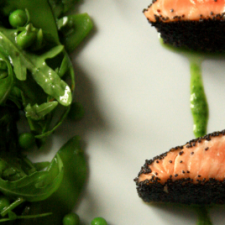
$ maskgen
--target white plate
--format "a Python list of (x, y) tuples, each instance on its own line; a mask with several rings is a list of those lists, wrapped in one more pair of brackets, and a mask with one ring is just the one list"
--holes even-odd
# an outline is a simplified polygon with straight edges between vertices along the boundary
[[(147, 224), (168, 225), (191, 225), (196, 223), (196, 217), (194, 213), (165, 207), (155, 207), (144, 204), (137, 194), (135, 184), (133, 180), (137, 175), (144, 161), (166, 151), (172, 147), (183, 144), (187, 141), (194, 138), (192, 131), (192, 119), (189, 104), (189, 81), (190, 77), (188, 60), (180, 55), (168, 51), (161, 46), (155, 28), (150, 26), (142, 13), (142, 9), (147, 7), (151, 0), (144, 0), (140, 1), (134, 0), (85, 0), (78, 8), (79, 13), (88, 12), (95, 24), (95, 29), (91, 36), (80, 46), (74, 57), (77, 84), (76, 95), (78, 100), (83, 103), (86, 111), (86, 116), (81, 122), (73, 124), (64, 124), (55, 134), (52, 148), (56, 149), (70, 137), (78, 133), (82, 138), (90, 170), (86, 189), (76, 210), (84, 224), (89, 224), (94, 217), (102, 216), (112, 225), (143, 225)], [(208, 128), (208, 132), (225, 129), (225, 81), (223, 60), (204, 61), (203, 68), (203, 77), (210, 110), (210, 116)], [(215, 225), (224, 224), (225, 216), (215, 210), (211, 214)]]

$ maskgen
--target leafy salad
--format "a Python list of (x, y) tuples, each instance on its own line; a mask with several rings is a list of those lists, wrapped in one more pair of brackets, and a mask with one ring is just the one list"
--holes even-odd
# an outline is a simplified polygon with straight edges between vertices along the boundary
[[(13, 224), (62, 224), (66, 225), (78, 224), (73, 221), (79, 220), (73, 215), (65, 216), (72, 211), (85, 182), (87, 170), (84, 154), (80, 147), (78, 135), (71, 139), (60, 149), (51, 162), (32, 163), (23, 152), (29, 150), (34, 147), (39, 148), (43, 146), (48, 136), (52, 134), (66, 118), (69, 112), (75, 118), (79, 118), (79, 112), (83, 112), (78, 103), (73, 103), (73, 93), (75, 86), (74, 70), (68, 54), (74, 51), (81, 41), (85, 38), (92, 28), (93, 24), (88, 14), (67, 15), (68, 10), (73, 7), (77, 0), (0, 0), (0, 104), (0, 216), (0, 223)], [(21, 120), (23, 125), (28, 127), (28, 132), (22, 133), (18, 132)], [(71, 107), (76, 110), (71, 111)]]

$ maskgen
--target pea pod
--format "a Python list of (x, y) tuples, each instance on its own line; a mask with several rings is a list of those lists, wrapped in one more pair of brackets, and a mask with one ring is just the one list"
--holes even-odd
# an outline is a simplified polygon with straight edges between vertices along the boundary
[(74, 4), (75, 3), (81, 1), (79, 0), (49, 0), (49, 2), (53, 11), (54, 14), (56, 18), (58, 18), (63, 14), (69, 10)]
[[(66, 28), (64, 34), (66, 34), (62, 37), (61, 41), (69, 53), (73, 52), (74, 50), (89, 33), (92, 30), (93, 26), (91, 19), (87, 13), (82, 13), (84, 14), (73, 15), (69, 15), (67, 20), (68, 22), (61, 26), (62, 33), (64, 25)], [(69, 28), (70, 32), (68, 34), (68, 30)], [(60, 19), (63, 20), (63, 19), (64, 18)], [(60, 22), (61, 21), (57, 22), (60, 23)]]
[[(30, 206), (30, 210), (27, 215), (37, 214), (41, 213), (52, 212), (52, 216), (47, 217), (43, 218), (39, 218), (35, 220), (27, 220), (26, 225), (52, 224), (57, 225), (61, 225), (64, 216), (72, 211), (77, 201), (84, 186), (87, 176), (87, 167), (84, 154), (80, 147), (80, 139), (77, 135), (69, 140), (66, 144), (62, 146), (58, 153), (63, 163), (64, 167), (64, 176), (61, 184), (58, 190), (49, 198), (42, 202), (33, 203)], [(24, 222), (16, 221), (16, 225), (22, 225)]]

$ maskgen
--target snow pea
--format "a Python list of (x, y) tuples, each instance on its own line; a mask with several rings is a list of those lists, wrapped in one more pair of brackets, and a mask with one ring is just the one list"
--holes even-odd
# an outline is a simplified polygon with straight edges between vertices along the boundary
[(2, 78), (0, 78), (0, 106), (5, 101), (7, 97), (10, 93), (11, 89), (12, 89), (14, 84), (14, 80), (13, 71), (11, 66), (8, 60), (8, 59), (5, 58), (3, 54), (0, 53), (0, 62), (2, 62), (7, 65), (7, 76)]
[[(80, 144), (80, 139), (77, 135), (69, 140), (66, 144), (64, 144), (58, 152), (58, 154), (61, 159), (63, 163), (64, 173), (63, 179), (61, 184), (57, 191), (51, 196), (47, 199), (41, 202), (33, 203), (29, 206), (30, 209), (27, 215), (32, 215), (36, 214), (52, 212), (51, 216), (35, 219), (26, 220), (26, 225), (37, 225), (41, 224), (46, 225), (52, 224), (57, 225), (62, 225), (63, 217), (72, 211), (77, 201), (84, 186), (87, 176), (87, 167), (84, 153), (81, 149)], [(15, 225), (20, 225), (24, 224), (23, 221), (16, 221)]]
[[(58, 22), (58, 26), (63, 34), (61, 40), (66, 49), (69, 53), (73, 52), (75, 49), (81, 42), (89, 33), (92, 29), (93, 28), (93, 24), (88, 14), (87, 13), (83, 13), (83, 14), (74, 15), (70, 15), (59, 20)], [(63, 20), (67, 22), (63, 23)]]
[(56, 18), (58, 18), (68, 11), (73, 6), (75, 2), (79, 2), (81, 0), (49, 0), (49, 2), (50, 4), (54, 14)]

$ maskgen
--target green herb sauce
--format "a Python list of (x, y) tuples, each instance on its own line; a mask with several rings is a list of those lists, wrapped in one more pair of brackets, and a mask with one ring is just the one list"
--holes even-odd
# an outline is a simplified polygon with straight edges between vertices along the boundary
[(203, 84), (201, 72), (201, 64), (203, 60), (207, 57), (219, 57), (222, 55), (220, 54), (207, 54), (200, 52), (195, 52), (191, 50), (182, 48), (176, 48), (172, 46), (164, 44), (162, 39), (160, 39), (160, 44), (161, 42), (162, 46), (169, 50), (177, 53), (181, 53), (183, 55), (187, 57), (190, 63), (190, 71), (191, 75), (190, 84), (190, 106), (193, 118), (193, 130), (195, 137), (199, 137), (205, 135), (207, 131), (208, 115), (208, 106)]
[(190, 89), (190, 106), (193, 118), (193, 122), (194, 122), (193, 126), (193, 130), (194, 134), (196, 137), (200, 137), (205, 135), (207, 130), (208, 114), (208, 106), (205, 94), (202, 80), (201, 69), (201, 61), (195, 60), (190, 60), (190, 70), (191, 74)]
[(200, 206), (198, 207), (194, 207), (194, 209), (197, 214), (198, 218), (197, 225), (212, 225), (212, 223), (209, 216), (207, 208), (204, 206)]

